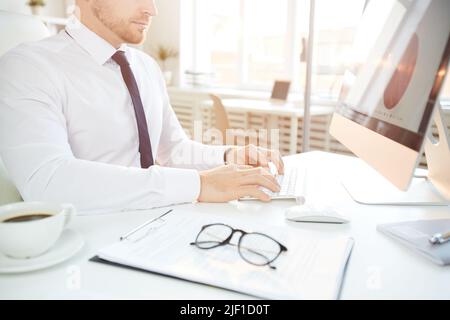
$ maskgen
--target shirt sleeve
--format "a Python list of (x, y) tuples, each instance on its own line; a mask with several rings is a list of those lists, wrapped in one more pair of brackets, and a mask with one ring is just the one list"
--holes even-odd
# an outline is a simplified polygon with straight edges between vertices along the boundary
[(223, 145), (206, 145), (196, 141), (189, 139), (180, 124), (170, 104), (169, 99), (164, 81), (160, 74), (160, 85), (163, 96), (163, 127), (158, 152), (157, 162), (165, 166), (181, 168), (193, 168), (197, 170), (205, 170), (224, 165), (224, 156), (225, 152), (231, 146)]
[[(155, 165), (147, 169), (120, 166), (75, 158), (71, 150), (63, 107), (65, 93), (57, 74), (39, 67), (37, 63), (24, 54), (9, 53), (0, 58), (0, 134), (0, 155), (11, 178), (25, 201), (71, 202), (81, 211), (90, 211), (110, 209), (118, 210), (143, 209), (195, 201), (199, 197), (200, 187), (200, 178), (197, 170), (180, 168), (167, 168)], [(190, 185), (185, 188), (177, 188), (178, 185)]]

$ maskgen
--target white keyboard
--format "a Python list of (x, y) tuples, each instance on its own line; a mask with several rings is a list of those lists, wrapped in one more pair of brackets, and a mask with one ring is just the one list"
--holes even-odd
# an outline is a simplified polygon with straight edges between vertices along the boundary
[[(272, 199), (294, 199), (301, 203), (305, 203), (305, 197), (306, 173), (305, 169), (297, 167), (286, 167), (284, 175), (278, 175), (276, 178), (281, 188), (280, 192), (273, 192), (265, 188), (261, 189), (266, 193), (271, 196)], [(239, 200), (255, 200), (255, 198), (251, 197), (244, 197)]]

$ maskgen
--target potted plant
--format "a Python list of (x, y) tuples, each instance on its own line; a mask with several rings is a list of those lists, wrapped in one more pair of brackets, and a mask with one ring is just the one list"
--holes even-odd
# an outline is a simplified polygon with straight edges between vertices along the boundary
[(156, 54), (156, 59), (160, 61), (162, 70), (166, 82), (166, 86), (171, 84), (172, 76), (172, 71), (168, 70), (166, 64), (169, 59), (178, 57), (178, 52), (176, 49), (170, 48), (170, 47), (162, 45), (158, 47)]
[(40, 14), (42, 9), (45, 5), (45, 0), (29, 0), (28, 4), (30, 7), (33, 15), (38, 15)]

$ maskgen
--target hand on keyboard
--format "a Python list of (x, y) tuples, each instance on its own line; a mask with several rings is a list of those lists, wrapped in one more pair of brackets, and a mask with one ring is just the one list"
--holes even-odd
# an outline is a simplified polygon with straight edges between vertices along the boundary
[(266, 168), (271, 165), (275, 168), (278, 173), (283, 174), (284, 172), (284, 164), (283, 160), (279, 151), (265, 148), (250, 144), (245, 146), (240, 146), (230, 147), (225, 154), (225, 161), (227, 164), (250, 165), (254, 167), (261, 167)]
[(199, 202), (226, 202), (238, 199), (245, 196), (251, 196), (263, 201), (270, 201), (270, 198), (261, 188), (269, 189), (274, 192), (280, 191), (280, 187), (274, 177), (267, 169), (261, 168), (255, 168), (248, 166), (225, 165), (225, 166), (199, 172), (200, 178), (200, 193), (198, 199)]
[[(305, 183), (305, 174), (301, 173), (304, 172), (298, 167), (286, 167), (284, 175), (274, 175), (280, 186), (280, 192), (273, 192), (265, 188), (260, 188), (273, 199), (294, 199), (298, 201), (296, 202), (303, 203), (304, 201), (304, 192), (303, 187)], [(241, 200), (253, 200), (256, 198), (246, 197), (245, 198), (241, 198)], [(274, 172), (271, 170), (272, 174)]]

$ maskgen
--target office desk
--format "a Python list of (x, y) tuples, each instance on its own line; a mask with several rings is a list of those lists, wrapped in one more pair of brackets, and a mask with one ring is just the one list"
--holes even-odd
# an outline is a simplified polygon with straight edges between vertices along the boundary
[[(271, 100), (249, 99), (222, 99), (222, 102), (225, 108), (231, 111), (254, 112), (265, 114), (272, 114), (282, 116), (289, 116), (293, 115), (302, 116), (303, 112), (302, 104), (297, 102), (287, 102)], [(205, 106), (212, 106), (212, 101), (205, 101)], [(329, 111), (331, 107), (327, 107)]]
[[(287, 157), (286, 162), (297, 161), (302, 165), (307, 166), (309, 171), (307, 201), (333, 205), (352, 220), (349, 224), (340, 225), (324, 224), (304, 224), (288, 222), (284, 219), (284, 209), (292, 205), (290, 201), (276, 201), (266, 204), (258, 202), (232, 202), (224, 204), (188, 204), (172, 207), (177, 211), (193, 211), (238, 217), (242, 219), (254, 219), (262, 222), (295, 229), (299, 232), (307, 230), (321, 237), (348, 235), (356, 239), (346, 272), (341, 293), (340, 299), (450, 299), (450, 268), (436, 265), (376, 231), (376, 224), (419, 219), (450, 218), (450, 207), (413, 207), (371, 206), (361, 205), (353, 202), (340, 183), (338, 175), (350, 169), (353, 158), (321, 152), (312, 152), (304, 154)], [(86, 241), (85, 247), (73, 258), (59, 265), (46, 269), (28, 273), (12, 275), (0, 275), (0, 299), (15, 298), (63, 298), (174, 299), (246, 299), (251, 297), (241, 294), (153, 274), (94, 263), (88, 261), (99, 249), (115, 241), (127, 231), (167, 210), (162, 208), (152, 210), (76, 217), (71, 226), (83, 235)]]
[[(265, 129), (269, 130), (278, 128), (278, 124), (277, 117), (288, 117), (290, 121), (289, 129), (290, 128), (290, 143), (289, 150), (291, 155), (297, 153), (299, 119), (304, 118), (304, 109), (301, 102), (287, 102), (272, 100), (244, 99), (222, 99), (222, 102), (226, 110), (230, 112), (237, 112), (252, 113), (265, 116), (267, 120)], [(329, 115), (334, 112), (334, 106), (326, 106), (312, 105), (310, 112), (311, 117), (318, 116)], [(203, 108), (211, 108), (213, 105), (212, 101), (206, 99), (201, 106)], [(248, 123), (244, 129), (249, 129)]]

